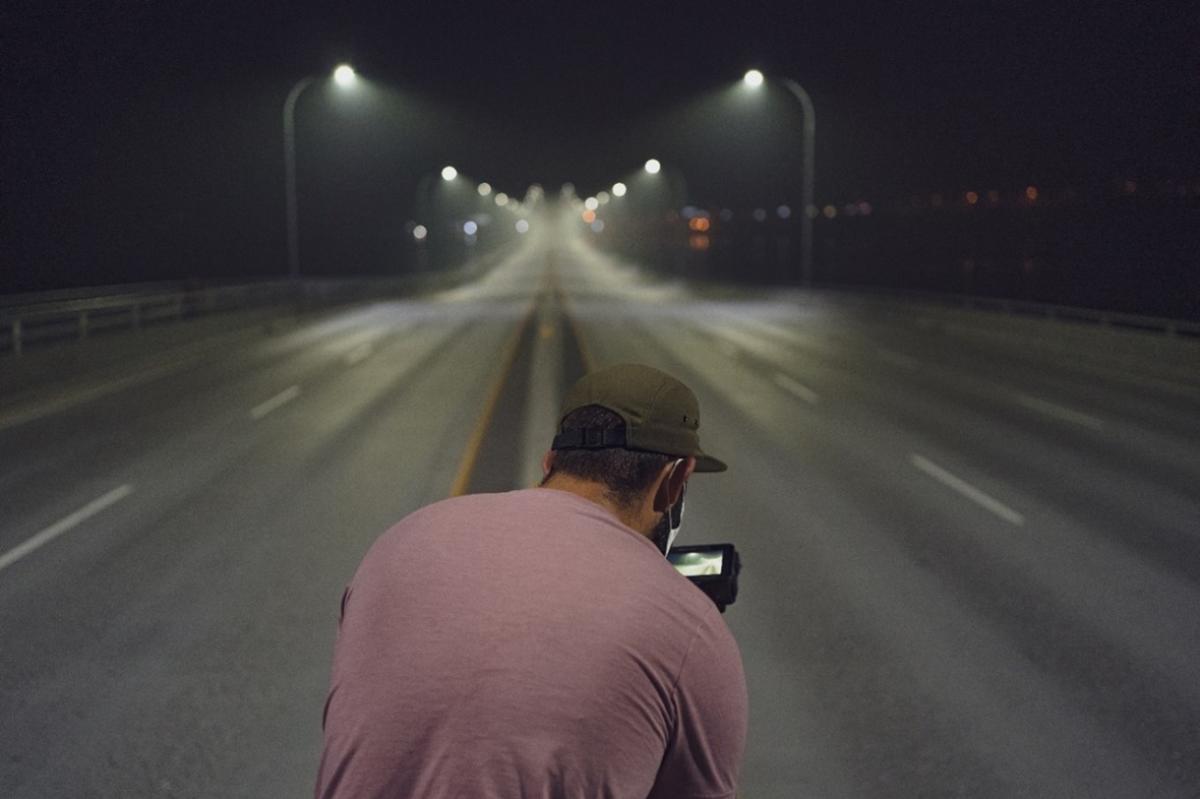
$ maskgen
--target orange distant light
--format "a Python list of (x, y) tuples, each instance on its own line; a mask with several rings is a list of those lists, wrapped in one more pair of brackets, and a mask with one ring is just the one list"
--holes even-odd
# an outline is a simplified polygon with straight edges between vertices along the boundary
[(688, 224), (690, 230), (698, 232), (704, 232), (710, 229), (710, 220), (704, 217), (693, 217)]
[(1039, 194), (1038, 190), (1036, 186), (1031, 185), (1026, 187), (1025, 191), (1025, 195), (1027, 199), (1031, 202), (1035, 202), (1038, 198)]
[(596, 218), (596, 214), (593, 210), (585, 210), (582, 214), (582, 218), (584, 222), (590, 224), (594, 222)]
[(965, 197), (967, 204), (973, 206), (977, 204), (979, 200), (979, 196), (975, 191), (969, 191), (965, 193)]

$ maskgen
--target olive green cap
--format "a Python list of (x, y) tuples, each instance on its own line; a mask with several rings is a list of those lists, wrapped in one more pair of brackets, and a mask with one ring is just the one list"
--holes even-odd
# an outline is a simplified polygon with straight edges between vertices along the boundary
[[(727, 464), (701, 451), (699, 440), (699, 405), (695, 394), (683, 383), (662, 371), (641, 364), (620, 364), (602, 368), (585, 375), (566, 392), (559, 419), (559, 428), (552, 449), (596, 449), (617, 447), (683, 457), (696, 457), (696, 472), (718, 472), (727, 470)], [(626, 422), (624, 431), (579, 430), (562, 431), (562, 422), (571, 412), (590, 405), (599, 405), (619, 415)]]

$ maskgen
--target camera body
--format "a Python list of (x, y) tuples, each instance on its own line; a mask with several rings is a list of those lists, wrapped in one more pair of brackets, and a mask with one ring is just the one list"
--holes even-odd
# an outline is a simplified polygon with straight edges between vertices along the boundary
[(678, 572), (687, 578), (710, 598), (721, 612), (736, 600), (738, 589), (738, 577), (741, 567), (740, 556), (732, 543), (703, 545), (677, 546), (671, 548), (666, 557)]

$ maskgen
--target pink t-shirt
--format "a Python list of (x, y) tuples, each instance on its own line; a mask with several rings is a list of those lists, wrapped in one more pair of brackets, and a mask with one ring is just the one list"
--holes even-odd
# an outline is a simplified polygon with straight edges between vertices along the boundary
[(324, 747), (316, 788), (316, 797), (456, 797), (721, 799), (734, 796), (746, 735), (747, 695), (738, 646), (711, 600), (676, 572), (648, 539), (627, 528), (602, 507), (573, 494), (546, 488), (447, 499), (413, 513), (375, 541), (345, 592), (324, 721)]

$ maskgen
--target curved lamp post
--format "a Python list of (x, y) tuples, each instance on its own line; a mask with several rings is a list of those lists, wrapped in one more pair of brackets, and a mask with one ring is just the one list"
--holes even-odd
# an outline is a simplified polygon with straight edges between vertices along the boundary
[[(815, 113), (810, 96), (797, 81), (785, 77), (781, 82), (788, 91), (795, 97), (802, 107), (803, 117), (802, 137), (803, 155), (802, 209), (801, 220), (802, 247), (801, 252), (801, 271), (804, 285), (810, 285), (812, 278), (812, 235), (815, 125)], [(745, 73), (743, 80), (746, 85), (756, 89), (764, 83), (764, 75), (758, 70), (752, 69)]]
[[(298, 81), (292, 88), (287, 96), (283, 108), (283, 136), (285, 167), (285, 184), (289, 269), (289, 277), (294, 280), (299, 279), (298, 226), (298, 212), (296, 190), (295, 117), (295, 106), (300, 95), (317, 80), (310, 75)], [(333, 74), (334, 81), (341, 88), (351, 88), (358, 79), (352, 67), (344, 64), (337, 67)]]

